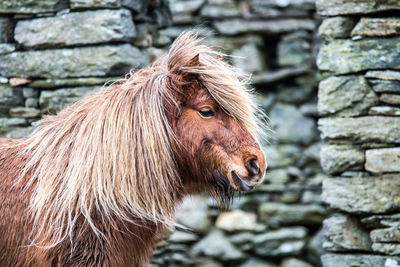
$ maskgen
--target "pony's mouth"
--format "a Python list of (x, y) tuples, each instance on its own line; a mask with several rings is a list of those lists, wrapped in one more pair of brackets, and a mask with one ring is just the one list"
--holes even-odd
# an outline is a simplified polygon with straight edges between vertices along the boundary
[(245, 179), (241, 178), (235, 171), (231, 171), (231, 175), (236, 184), (241, 191), (250, 191), (254, 189), (254, 187), (259, 183), (255, 183)]

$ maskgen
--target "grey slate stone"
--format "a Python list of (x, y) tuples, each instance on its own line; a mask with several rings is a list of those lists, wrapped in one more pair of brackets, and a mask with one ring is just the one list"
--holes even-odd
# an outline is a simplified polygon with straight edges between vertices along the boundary
[(321, 137), (324, 139), (329, 139), (333, 140), (338, 139), (347, 139), (357, 143), (373, 142), (384, 143), (400, 143), (400, 118), (396, 117), (374, 116), (364, 116), (366, 117), (348, 118), (323, 118), (318, 120), (318, 127), (321, 132)]
[(371, 240), (368, 233), (364, 230), (363, 230), (362, 226), (358, 220), (352, 216), (340, 214), (336, 214), (324, 220), (323, 225), (325, 240), (323, 244), (323, 248), (328, 251), (371, 251)]
[(374, 13), (379, 11), (398, 10), (400, 9), (399, 0), (358, 0), (354, 1), (342, 0), (317, 0), (316, 3), (317, 11), (320, 15), (327, 16), (345, 15), (354, 14), (363, 14)]
[(363, 166), (365, 160), (364, 151), (354, 146), (350, 145), (332, 145), (326, 144), (321, 147), (321, 166), (324, 171), (330, 174), (340, 173), (349, 169), (360, 168)]
[(368, 171), (376, 173), (396, 172), (400, 172), (400, 147), (395, 147), (393, 148), (372, 149), (366, 150), (366, 156), (365, 154), (366, 159), (365, 168)]
[(258, 72), (265, 70), (265, 64), (263, 58), (263, 54), (254, 43), (248, 43), (233, 51), (232, 55), (234, 56), (232, 59), (233, 65), (240, 69), (245, 73)]
[(317, 66), (322, 71), (326, 71), (337, 74), (343, 74), (372, 69), (400, 69), (400, 55), (398, 52), (400, 48), (400, 39), (398, 38), (379, 39), (375, 38), (371, 39), (363, 39), (358, 41), (348, 40), (335, 40), (321, 47), (317, 59)]
[(400, 35), (400, 19), (393, 17), (391, 18), (361, 18), (360, 20), (351, 32), (351, 36), (383, 36)]
[(241, 251), (231, 244), (228, 238), (224, 235), (222, 231), (214, 229), (205, 237), (197, 243), (192, 247), (191, 253), (195, 255), (203, 255), (209, 257), (215, 257), (225, 261), (228, 260), (237, 260), (241, 259), (245, 256)]
[(375, 252), (384, 254), (389, 255), (400, 255), (400, 244), (398, 243), (373, 243), (372, 246), (372, 250)]
[(371, 89), (366, 80), (363, 76), (355, 75), (348, 76), (330, 77), (320, 82), (318, 96), (318, 111), (321, 116), (333, 115), (343, 117), (356, 116), (368, 113), (369, 108), (378, 103), (378, 98), (372, 89)]
[(68, 7), (68, 1), (52, 0), (34, 0), (36, 1), (30, 0), (7, 0), (5, 1), (0, 1), (0, 13), (7, 13), (28, 14), (32, 14), (48, 12), (53, 12), (61, 10)]
[(369, 114), (372, 115), (379, 115), (396, 116), (400, 116), (400, 108), (396, 107), (388, 106), (375, 106), (377, 107), (373, 107), (369, 110)]
[(130, 68), (134, 68), (141, 67), (148, 64), (148, 55), (142, 52), (137, 48), (127, 44), (111, 46), (109, 45), (90, 47), (86, 47), (65, 49), (60, 49), (33, 51), (15, 52), (8, 54), (0, 55), (0, 75), (7, 77), (34, 77), (55, 78), (78, 77), (101, 76), (120, 75), (128, 72)]
[(94, 92), (101, 87), (76, 87), (74, 88), (63, 88), (55, 90), (43, 90), (40, 95), (39, 102), (41, 111), (45, 113), (49, 112), (51, 113), (55, 113), (72, 104), (76, 102), (86, 95)]
[(377, 255), (351, 254), (326, 254), (321, 257), (322, 265), (325, 267), (365, 267), (376, 267), (380, 266), (385, 267), (391, 267), (385, 264), (385, 263), (391, 260), (400, 263), (400, 257), (381, 256)]
[(346, 212), (356, 214), (375, 213), (394, 212), (400, 210), (400, 204), (398, 200), (398, 193), (400, 189), (400, 180), (398, 174), (388, 174), (386, 175), (369, 177), (353, 178), (328, 178), (323, 181), (323, 190), (322, 197), (324, 201), (332, 208), (338, 209)]
[(211, 221), (209, 217), (209, 212), (207, 206), (206, 200), (202, 197), (198, 196), (191, 196), (185, 198), (176, 213), (176, 221), (186, 227), (198, 233), (207, 233), (211, 224)]
[(4, 54), (9, 53), (15, 51), (15, 44), (5, 43), (0, 43), (0, 54)]
[(282, 225), (302, 225), (315, 226), (320, 225), (326, 214), (326, 210), (321, 206), (313, 204), (309, 205), (304, 205), (299, 204), (291, 205), (280, 203), (268, 202), (270, 203), (262, 203), (259, 207), (259, 211), (258, 211), (260, 220), (267, 225), (276, 227)]
[(381, 102), (393, 105), (395, 105), (399, 106), (400, 104), (400, 95), (394, 94), (387, 94), (385, 93), (380, 95), (379, 99)]
[(327, 18), (323, 20), (318, 30), (318, 34), (323, 38), (326, 40), (330, 40), (336, 38), (346, 38), (350, 37), (350, 34), (353, 28), (356, 23), (356, 19), (351, 17), (330, 17), (332, 18)]
[(15, 106), (18, 106), (23, 105), (24, 101), (22, 93), (22, 90), (16, 88), (12, 88), (9, 86), (4, 84), (0, 84), (0, 116), (8, 116), (9, 114), (9, 109)]
[(135, 28), (130, 11), (123, 9), (117, 10), (105, 10), (78, 12), (69, 13), (54, 17), (33, 19), (34, 20), (25, 20), (19, 21), (16, 25), (14, 36), (16, 41), (26, 47), (47, 47), (66, 46), (101, 43), (117, 41), (129, 41), (136, 35)]
[(369, 81), (372, 85), (372, 87), (375, 92), (382, 93), (399, 93), (400, 91), (400, 81), (384, 80), (371, 80)]
[(240, 19), (234, 18), (236, 19), (228, 19), (215, 22), (213, 24), (217, 31), (222, 34), (227, 35), (234, 35), (246, 33), (254, 33), (273, 34), (291, 32), (299, 29), (313, 31), (315, 27), (314, 21), (307, 19), (280, 19), (271, 21), (265, 20), (246, 20)]
[[(374, 78), (386, 80), (400, 80), (400, 71), (388, 70), (371, 70), (366, 72), (365, 77), (370, 78)], [(373, 79), (372, 81), (374, 81)]]
[(272, 109), (269, 115), (271, 119), (270, 123), (280, 141), (284, 143), (292, 143), (309, 144), (318, 138), (318, 135), (316, 130), (315, 123), (313, 120), (302, 115), (295, 106), (277, 103)]
[(395, 243), (400, 243), (400, 229), (396, 227), (397, 228), (389, 228), (379, 229), (375, 229), (370, 232), (371, 240), (375, 243), (383, 242), (384, 243), (394, 242)]
[(266, 232), (266, 233), (257, 235), (253, 240), (254, 244), (255, 244), (254, 249), (256, 254), (264, 257), (273, 256), (299, 255), (304, 250), (306, 243), (304, 239), (308, 232), (307, 228), (303, 227), (289, 227), (285, 228), (282, 228), (278, 230)]
[(72, 10), (76, 9), (89, 8), (116, 8), (121, 6), (121, 1), (119, 0), (70, 0), (70, 7)]

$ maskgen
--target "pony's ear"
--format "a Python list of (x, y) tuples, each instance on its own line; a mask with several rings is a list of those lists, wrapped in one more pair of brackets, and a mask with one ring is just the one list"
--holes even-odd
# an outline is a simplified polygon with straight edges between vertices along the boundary
[(179, 74), (180, 74), (182, 80), (185, 81), (191, 81), (195, 78), (197, 74), (194, 73), (189, 71), (185, 71), (185, 68), (191, 68), (198, 67), (200, 66), (199, 55), (198, 53), (197, 55), (190, 59), (184, 66), (183, 70), (181, 70)]

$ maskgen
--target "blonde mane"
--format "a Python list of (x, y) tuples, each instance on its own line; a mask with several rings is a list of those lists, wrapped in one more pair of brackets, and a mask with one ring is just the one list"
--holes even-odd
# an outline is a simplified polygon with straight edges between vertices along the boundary
[[(29, 158), (21, 176), (30, 175), (27, 188), (32, 187), (33, 193), (30, 206), (33, 219), (33, 227), (32, 244), (39, 246), (53, 246), (67, 239), (72, 239), (80, 220), (94, 231), (99, 238), (105, 238), (95, 220), (115, 225), (116, 219), (131, 223), (135, 219), (141, 219), (163, 224), (170, 224), (173, 220), (175, 204), (178, 198), (176, 194), (181, 186), (178, 172), (172, 150), (172, 145), (176, 140), (167, 119), (164, 105), (165, 101), (178, 105), (172, 95), (168, 85), (178, 72), (195, 73), (220, 106), (253, 134), (257, 136), (260, 124), (256, 116), (257, 108), (245, 85), (246, 80), (233, 68), (219, 59), (222, 54), (202, 44), (200, 39), (194, 34), (189, 32), (181, 35), (173, 44), (168, 54), (150, 66), (130, 75), (127, 79), (95, 94), (87, 97), (62, 111), (58, 115), (43, 117), (33, 135), (26, 140), (27, 148), (23, 151)], [(185, 63), (197, 55), (200, 57), (200, 67), (184, 67)], [(94, 213), (98, 214), (102, 217), (93, 219)]]

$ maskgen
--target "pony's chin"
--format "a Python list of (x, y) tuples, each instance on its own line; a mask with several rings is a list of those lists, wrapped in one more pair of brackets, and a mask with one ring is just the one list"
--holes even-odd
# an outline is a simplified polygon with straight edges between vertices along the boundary
[(247, 191), (251, 191), (255, 188), (256, 184), (249, 182), (249, 181), (242, 178), (234, 171), (231, 171), (231, 175), (232, 179), (235, 183), (238, 188), (238, 191), (242, 191), (246, 192)]
[(233, 200), (234, 195), (235, 191), (240, 191), (231, 185), (231, 184), (227, 176), (221, 172), (217, 170), (213, 170), (212, 174), (214, 185), (212, 188), (212, 192), (211, 193), (213, 196), (217, 201), (221, 209), (228, 209)]

